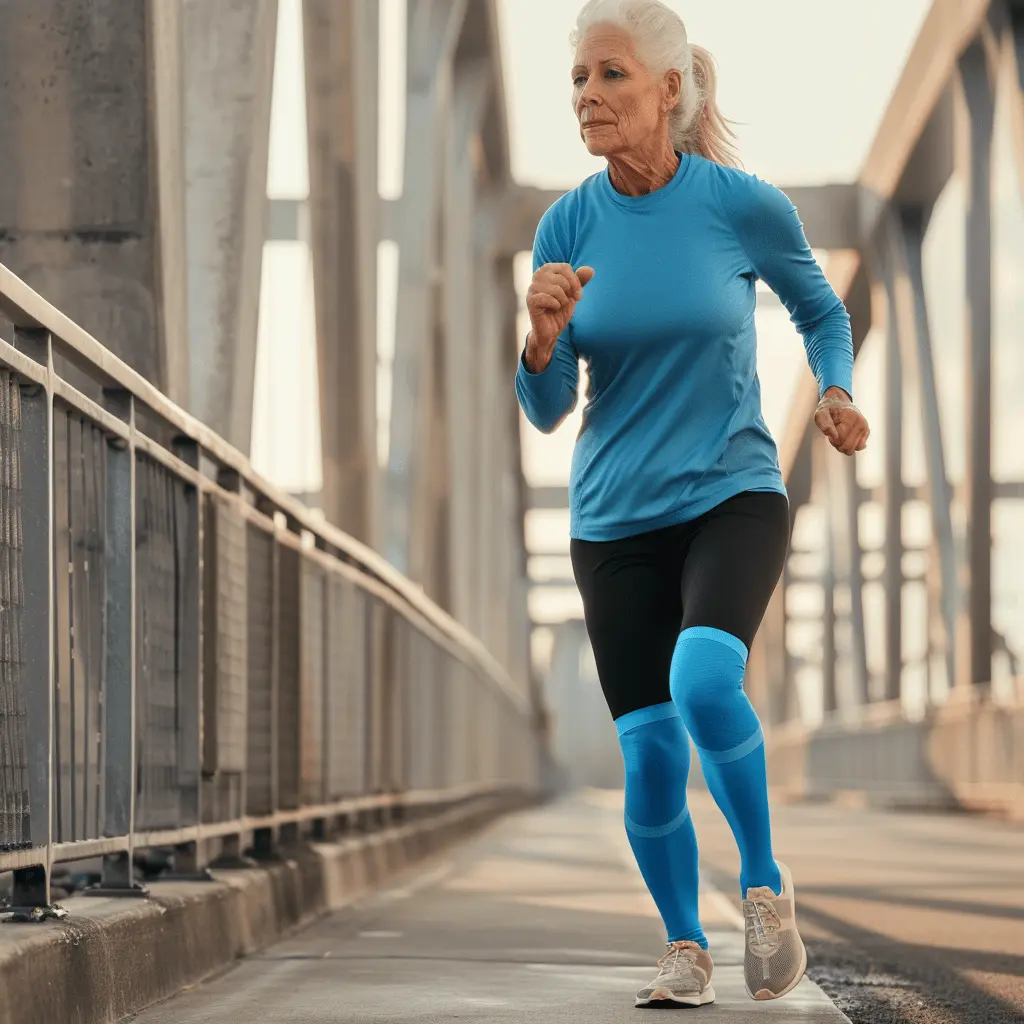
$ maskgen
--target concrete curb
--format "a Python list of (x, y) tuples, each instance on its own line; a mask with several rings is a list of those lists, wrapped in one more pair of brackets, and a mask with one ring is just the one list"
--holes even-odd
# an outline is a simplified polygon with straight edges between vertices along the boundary
[(521, 797), (493, 797), (451, 810), (435, 818), (336, 843), (305, 846), (290, 853), (288, 859), (272, 866), (216, 872), (214, 882), (155, 882), (148, 900), (72, 897), (63, 903), (70, 917), (60, 922), (37, 925), (6, 925), (0, 928), (0, 1024), (110, 1024), (227, 969), (236, 959), (254, 953), (327, 912), (343, 907), (403, 869), (480, 828), (499, 815), (526, 803)]

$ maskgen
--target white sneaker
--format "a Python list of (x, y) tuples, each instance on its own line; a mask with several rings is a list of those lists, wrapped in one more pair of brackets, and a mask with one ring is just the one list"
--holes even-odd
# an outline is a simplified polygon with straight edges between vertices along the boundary
[(807, 965), (806, 950), (796, 928), (794, 891), (791, 871), (784, 864), (777, 862), (783, 882), (781, 895), (776, 895), (769, 887), (750, 887), (743, 905), (745, 924), (745, 951), (744, 974), (747, 995), (756, 1000), (778, 999), (792, 991), (804, 975)]
[(715, 999), (715, 993), (710, 983), (713, 970), (711, 955), (694, 941), (677, 941), (668, 944), (668, 952), (658, 961), (659, 973), (650, 985), (637, 992), (635, 1007), (666, 1008), (676, 1006), (696, 1007), (712, 1003)]

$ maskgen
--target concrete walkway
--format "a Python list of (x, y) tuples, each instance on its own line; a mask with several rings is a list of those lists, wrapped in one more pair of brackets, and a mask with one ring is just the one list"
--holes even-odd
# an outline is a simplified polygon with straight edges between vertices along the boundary
[[(381, 1021), (435, 1022), (457, 1020), (482, 1024), (535, 1021), (598, 1024), (640, 1019), (632, 1004), (635, 990), (653, 977), (655, 961), (664, 949), (660, 921), (637, 873), (621, 825), (621, 794), (588, 791), (553, 805), (508, 817), (457, 852), (238, 966), (225, 977), (136, 1016), (136, 1024), (358, 1024)], [(702, 1020), (747, 1024), (779, 1020), (797, 1024), (839, 1024), (847, 1019), (807, 979), (786, 1000), (756, 1005), (744, 994), (741, 970), (742, 938), (736, 901), (710, 890), (703, 895), (703, 916), (715, 957), (717, 1004), (696, 1011)]]

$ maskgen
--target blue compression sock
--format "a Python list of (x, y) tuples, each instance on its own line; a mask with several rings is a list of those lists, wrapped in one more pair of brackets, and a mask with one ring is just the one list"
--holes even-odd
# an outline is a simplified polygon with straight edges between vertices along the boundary
[(669, 941), (692, 940), (707, 948), (708, 943), (700, 924), (698, 909), (698, 854), (695, 833), (686, 802), (686, 786), (689, 767), (689, 741), (676, 708), (671, 701), (628, 713), (616, 720), (625, 769), (625, 824), (630, 844), (645, 882), (664, 921)]
[(741, 853), (741, 889), (743, 897), (750, 886), (768, 886), (776, 893), (781, 893), (781, 877), (773, 856), (767, 792), (767, 775), (762, 731), (757, 716), (742, 687), (748, 651), (744, 643), (729, 633), (709, 627), (699, 626), (686, 629), (678, 637), (671, 668), (671, 693), (685, 725), (693, 739), (710, 792), (727, 820)]

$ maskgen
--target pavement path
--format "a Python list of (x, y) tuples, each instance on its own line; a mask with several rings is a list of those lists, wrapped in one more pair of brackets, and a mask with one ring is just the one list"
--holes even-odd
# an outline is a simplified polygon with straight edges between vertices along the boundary
[[(621, 825), (621, 793), (588, 791), (506, 818), (469, 843), (410, 876), (239, 965), (223, 977), (135, 1016), (136, 1024), (365, 1024), (382, 1021), (435, 1022), (456, 1020), (478, 1024), (548, 1021), (564, 1024), (608, 1024), (639, 1019), (633, 1005), (634, 991), (653, 977), (657, 957), (665, 950), (661, 924), (636, 870)], [(841, 1024), (845, 1019), (810, 979), (784, 1000), (757, 1005), (745, 995), (742, 979), (742, 938), (736, 901), (710, 889), (702, 894), (702, 914), (715, 957), (716, 1004), (695, 1011), (702, 1021), (736, 1023)]]

